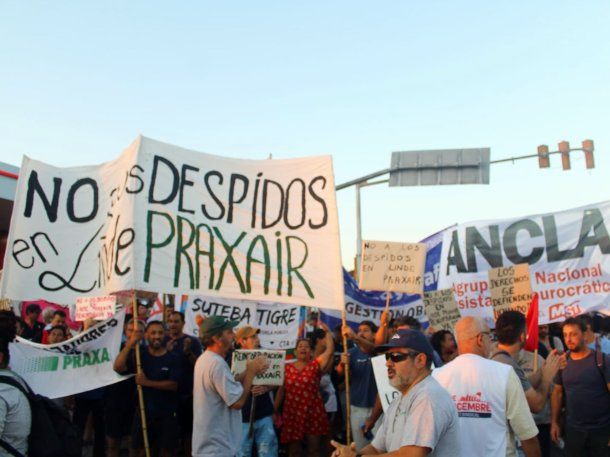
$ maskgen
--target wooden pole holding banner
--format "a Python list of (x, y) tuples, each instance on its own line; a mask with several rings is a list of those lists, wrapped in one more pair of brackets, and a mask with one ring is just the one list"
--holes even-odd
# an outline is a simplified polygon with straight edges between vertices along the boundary
[(534, 358), (533, 367), (533, 371), (535, 374), (538, 370), (538, 351), (537, 347), (534, 351)]
[[(150, 452), (147, 427), (146, 415), (145, 411), (144, 398), (142, 386), (138, 384), (137, 387), (140, 411), (141, 422), (143, 437), (145, 452), (146, 457), (150, 457)], [(138, 314), (136, 296), (135, 290), (133, 291), (132, 298), (133, 319), (134, 325), (134, 331), (137, 331), (138, 325)], [(135, 345), (136, 367), (136, 373), (139, 374), (142, 372), (140, 348), (139, 342)]]
[(252, 395), (251, 402), (250, 419), (249, 423), (248, 434), (248, 438), (250, 438), (253, 436), (254, 428), (254, 420), (256, 408), (256, 397)]
[(388, 291), (386, 292), (386, 296), (385, 313), (388, 313), (390, 307), (391, 293), (392, 292)]
[[(350, 386), (350, 376), (349, 363), (344, 366), (345, 385), (346, 403), (346, 441), (347, 445), (351, 445), (351, 409)], [(347, 343), (347, 339), (346, 335), (342, 331), (342, 338), (344, 351), (342, 352), (346, 355), (348, 354)], [(345, 326), (347, 325), (346, 312), (345, 307), (342, 311), (342, 325)]]

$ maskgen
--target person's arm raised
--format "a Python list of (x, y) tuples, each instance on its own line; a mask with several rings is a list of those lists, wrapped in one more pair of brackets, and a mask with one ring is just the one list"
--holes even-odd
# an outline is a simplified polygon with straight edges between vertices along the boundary
[(317, 361), (320, 367), (320, 369), (322, 372), (327, 365), (334, 354), (334, 341), (330, 330), (326, 324), (320, 322), (320, 326), (325, 332), (325, 351), (316, 358)]

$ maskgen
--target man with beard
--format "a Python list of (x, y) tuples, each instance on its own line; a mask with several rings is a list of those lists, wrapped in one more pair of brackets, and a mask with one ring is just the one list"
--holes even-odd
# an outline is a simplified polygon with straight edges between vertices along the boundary
[(458, 431), (458, 420), (456, 408), (448, 393), (430, 376), (433, 350), (425, 335), (417, 330), (399, 330), (388, 343), (377, 348), (380, 351), (385, 351), (386, 365), (391, 385), (400, 391), (401, 395), (394, 400), (389, 407), (381, 426), (371, 443), (357, 452), (354, 442), (348, 447), (333, 441), (334, 457), (349, 457), (365, 455), (396, 455), (448, 457), (461, 455)]
[(265, 372), (269, 366), (265, 357), (258, 357), (247, 362), (245, 371), (237, 377), (232, 374), (225, 358), (235, 342), (234, 328), (239, 321), (228, 321), (219, 316), (210, 316), (203, 321), (200, 327), (200, 335), (205, 351), (197, 360), (194, 373), (193, 434), (192, 443), (193, 457), (235, 456), (238, 452), (241, 443), (242, 427), (240, 410), (248, 401), (254, 377)]
[(587, 328), (585, 321), (580, 318), (567, 318), (563, 325), (564, 342), (569, 350), (566, 367), (556, 376), (551, 398), (551, 438), (557, 442), (560, 438), (560, 415), (565, 395), (566, 420), (564, 433), (567, 457), (606, 456), (610, 455), (608, 444), (610, 436), (610, 358), (599, 351), (593, 351), (587, 345), (585, 335)]
[[(179, 438), (179, 427), (177, 418), (178, 402), (178, 384), (181, 377), (181, 364), (179, 358), (174, 354), (168, 351), (164, 343), (165, 331), (162, 322), (153, 321), (147, 324), (145, 331), (147, 347), (141, 350), (141, 361), (142, 371), (135, 376), (135, 383), (143, 387), (145, 404), (145, 410), (149, 442), (154, 456), (159, 449), (162, 457), (175, 456)], [(134, 331), (115, 361), (114, 368), (118, 373), (136, 373), (135, 353), (133, 350), (138, 343), (139, 335)], [(140, 414), (135, 414), (132, 432), (132, 446), (136, 456), (142, 456), (144, 452), (144, 444)]]

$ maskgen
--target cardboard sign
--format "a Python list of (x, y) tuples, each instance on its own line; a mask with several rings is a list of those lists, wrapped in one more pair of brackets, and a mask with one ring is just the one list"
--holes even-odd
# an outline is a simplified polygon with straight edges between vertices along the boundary
[(423, 294), (424, 284), (424, 273), (426, 257), (426, 245), (422, 243), (409, 243), (378, 241), (363, 241), (362, 257), (359, 288), (365, 290), (401, 292), (412, 294)]
[(116, 306), (116, 296), (102, 296), (100, 297), (79, 297), (76, 301), (76, 307), (75, 320), (81, 322), (82, 322), (88, 319), (103, 320), (111, 318), (115, 314)]
[(426, 292), (423, 299), (425, 311), (431, 326), (436, 330), (448, 330), (453, 332), (453, 328), (461, 316), (452, 289), (443, 289), (436, 291)]
[(393, 400), (401, 395), (398, 390), (391, 386), (387, 373), (386, 362), (384, 354), (371, 358), (371, 359), (375, 380), (382, 405), (384, 413), (388, 410), (387, 409)]
[(532, 293), (529, 270), (529, 264), (517, 264), (517, 265), (506, 267), (500, 267), (489, 270), (489, 279), (491, 299), (494, 312), (494, 321), (503, 312), (507, 310), (516, 310), (526, 314), (531, 302)]
[(331, 156), (272, 160), (244, 160), (210, 155), (139, 137), (115, 160), (99, 165), (68, 168), (59, 168), (25, 157), (20, 168), (0, 289), (0, 297), (24, 301), (43, 297), (57, 303), (74, 303), (79, 296), (101, 296), (124, 290), (200, 295), (318, 307), (343, 309), (343, 288), (337, 210)]
[(279, 386), (283, 385), (284, 379), (284, 371), (286, 352), (281, 350), (237, 350), (233, 352), (232, 365), (232, 372), (236, 375), (241, 374), (246, 368), (247, 361), (263, 355), (269, 362), (269, 367), (265, 373), (256, 376), (253, 381), (252, 385), (268, 385)]

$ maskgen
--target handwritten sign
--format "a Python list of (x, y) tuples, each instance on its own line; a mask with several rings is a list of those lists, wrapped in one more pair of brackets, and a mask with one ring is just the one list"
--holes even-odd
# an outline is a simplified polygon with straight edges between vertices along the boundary
[(69, 168), (59, 168), (25, 157), (20, 170), (0, 290), (0, 297), (23, 301), (42, 297), (57, 303), (74, 303), (79, 296), (101, 296), (124, 290), (200, 295), (339, 309), (343, 308), (343, 289), (337, 211), (331, 156), (275, 160), (244, 160), (210, 155), (139, 137), (117, 159), (100, 165)]
[(425, 313), (429, 320), (431, 326), (436, 330), (448, 330), (453, 331), (454, 326), (461, 316), (452, 289), (442, 289), (425, 293), (423, 298)]
[(422, 243), (409, 243), (378, 241), (363, 241), (362, 257), (359, 288), (363, 290), (370, 290), (400, 292), (412, 294), (423, 294), (424, 282), (424, 273), (426, 254), (426, 245)]
[(254, 359), (259, 356), (265, 356), (269, 363), (269, 368), (263, 373), (255, 377), (253, 381), (253, 385), (267, 385), (282, 386), (284, 381), (285, 351), (279, 350), (237, 350), (233, 352), (232, 365), (232, 372), (237, 375), (245, 371), (247, 361)]
[(103, 296), (99, 297), (79, 297), (76, 301), (76, 305), (75, 320), (81, 322), (88, 319), (103, 320), (111, 318), (115, 314), (116, 306), (116, 296)]
[(399, 391), (393, 387), (390, 384), (387, 372), (385, 356), (381, 355), (371, 358), (371, 361), (378, 392), (382, 405), (384, 413), (388, 410), (387, 409), (393, 400), (401, 395)]
[(489, 280), (491, 299), (494, 315), (494, 320), (503, 312), (507, 310), (516, 310), (526, 314), (531, 302), (532, 293), (529, 269), (529, 264), (518, 264), (513, 266), (493, 268), (489, 270)]

